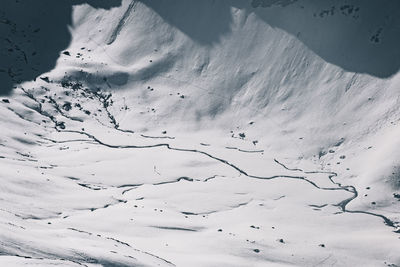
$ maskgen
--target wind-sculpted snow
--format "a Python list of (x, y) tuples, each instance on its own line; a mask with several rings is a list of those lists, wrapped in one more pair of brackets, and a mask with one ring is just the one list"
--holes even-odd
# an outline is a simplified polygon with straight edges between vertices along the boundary
[[(364, 231), (357, 232), (351, 225), (369, 222), (368, 232), (379, 229), (380, 239), (388, 244), (381, 252), (391, 248), (390, 242), (396, 242), (397, 235), (389, 234), (398, 227), (397, 223), (380, 214), (357, 210), (347, 210), (346, 206), (359, 194), (353, 186), (344, 186), (334, 181), (336, 174), (331, 172), (305, 171), (288, 167), (262, 150), (257, 153), (244, 149), (232, 150), (230, 146), (181, 145), (179, 138), (157, 139), (129, 130), (121, 130), (109, 109), (113, 106), (111, 93), (91, 91), (84, 84), (67, 83), (44, 82), (35, 86), (43, 89), (21, 87), (16, 100), (1, 106), (19, 119), (8, 121), (14, 125), (8, 129), (33, 129), (20, 137), (10, 133), (4, 148), (12, 149), (1, 159), (6, 171), (2, 176), (4, 186), (2, 206), (3, 222), (2, 240), (7, 240), (1, 252), (16, 259), (4, 258), (5, 262), (28, 265), (39, 260), (46, 264), (58, 261), (67, 264), (115, 266), (148, 265), (208, 265), (217, 261), (229, 265), (255, 264), (304, 265), (315, 264), (321, 261), (348, 263), (361, 261), (358, 257), (340, 262), (340, 252), (335, 250), (338, 242), (323, 229), (347, 225), (349, 233), (342, 233), (344, 241), (349, 234), (354, 238), (362, 238)], [(189, 237), (195, 244), (194, 251), (185, 245)], [(384, 259), (376, 256), (364, 259), (365, 263)], [(364, 250), (340, 241), (342, 247)], [(220, 244), (217, 248), (206, 240), (214, 240)], [(272, 253), (267, 253), (271, 246), (279, 249)], [(244, 141), (233, 138), (237, 146)], [(71, 241), (59, 243), (60, 237)], [(71, 103), (71, 109), (61, 103)], [(257, 160), (263, 163), (260, 171)], [(213, 253), (214, 258), (203, 257)], [(304, 252), (304, 245), (310, 248)]]
[[(0, 121), (2, 132), (0, 139), (0, 266), (350, 266), (400, 266), (398, 250), (400, 238), (398, 150), (399, 116), (398, 75), (385, 79), (348, 71), (317, 56), (296, 37), (268, 24), (259, 9), (266, 11), (312, 7), (305, 1), (253, 1), (254, 9), (250, 9), (251, 2), (223, 1), (213, 4), (209, 2), (181, 2), (123, 1), (121, 7), (105, 10), (83, 5), (73, 7), (70, 46), (61, 52), (55, 68), (50, 72), (39, 75), (36, 80), (17, 84), (11, 96), (0, 98)], [(200, 16), (202, 10), (211, 10), (205, 17)], [(220, 21), (212, 16), (219, 13), (223, 16)], [(204, 29), (221, 22), (208, 32)], [(187, 7), (188, 14), (179, 13)]]

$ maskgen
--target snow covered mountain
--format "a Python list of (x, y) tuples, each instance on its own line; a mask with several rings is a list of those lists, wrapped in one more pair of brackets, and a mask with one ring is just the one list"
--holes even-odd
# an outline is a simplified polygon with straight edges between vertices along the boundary
[(5, 0), (0, 9), (1, 55), (0, 70), (1, 90), (0, 117), (2, 133), (0, 137), (0, 266), (319, 266), (400, 266), (400, 49), (400, 2), (395, 0), (372, 1), (338, 0), (201, 0), (85, 1)]

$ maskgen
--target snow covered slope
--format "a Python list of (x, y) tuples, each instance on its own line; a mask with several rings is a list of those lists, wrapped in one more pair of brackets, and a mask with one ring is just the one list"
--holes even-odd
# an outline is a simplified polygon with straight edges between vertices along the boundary
[[(59, 53), (56, 63), (49, 61), (42, 73), (18, 77), (18, 72), (1, 71), (16, 84), (11, 96), (5, 96), (0, 104), (2, 134), (0, 138), (1, 189), (0, 212), (0, 265), (136, 266), (400, 266), (400, 214), (400, 73), (400, 5), (398, 1), (358, 1), (277, 0), (230, 1), (126, 0), (114, 4), (74, 2), (70, 19), (62, 19), (68, 24), (70, 41)], [(21, 27), (3, 12), (6, 28), (14, 45), (21, 43), (14, 69), (26, 69), (31, 61)]]

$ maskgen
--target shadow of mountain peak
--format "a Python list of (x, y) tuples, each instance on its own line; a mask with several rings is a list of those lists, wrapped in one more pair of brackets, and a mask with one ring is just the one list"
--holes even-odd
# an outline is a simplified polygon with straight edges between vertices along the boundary
[(212, 45), (219, 42), (220, 38), (225, 34), (230, 32), (230, 25), (232, 21), (232, 17), (229, 2), (225, 1), (201, 0), (202, 1), (194, 0), (139, 0), (144, 4), (153, 10), (169, 24), (175, 27), (188, 36), (194, 41), (202, 45)]
[(6, 95), (10, 93), (14, 84), (35, 79), (38, 75), (53, 69), (61, 51), (65, 49), (69, 44), (71, 39), (67, 26), (71, 24), (72, 16), (72, 6), (86, 3), (95, 8), (109, 9), (113, 7), (121, 5), (121, 0), (56, 0), (39, 0), (31, 1), (9, 0), (2, 0), (0, 11), (0, 95)]
[(359, 73), (365, 73), (380, 78), (387, 78), (397, 73), (400, 67), (400, 10), (400, 1), (394, 0), (371, 1), (353, 0), (332, 0), (328, 1), (312, 0), (252, 0), (250, 9), (270, 26), (279, 28), (295, 36), (311, 50), (323, 59), (348, 71)]

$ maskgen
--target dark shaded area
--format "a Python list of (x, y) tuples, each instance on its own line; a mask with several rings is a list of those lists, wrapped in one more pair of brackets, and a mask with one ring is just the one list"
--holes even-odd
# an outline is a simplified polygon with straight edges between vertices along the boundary
[(96, 8), (110, 9), (121, 4), (121, 0), (10, 0), (1, 0), (0, 11), (0, 95), (6, 95), (10, 93), (14, 84), (20, 82), (32, 80), (42, 73), (49, 71), (54, 68), (56, 61), (63, 50), (69, 45), (71, 38), (67, 26), (71, 24), (72, 14), (72, 6), (86, 3)]
[(170, 25), (174, 26), (194, 40), (204, 45), (211, 45), (216, 42), (218, 42), (220, 37), (225, 33), (230, 31), (230, 24), (232, 21), (232, 17), (230, 9), (230, 1), (225, 1), (221, 0), (217, 1), (209, 0), (141, 0), (141, 2), (155, 11)]
[[(282, 29), (298, 38), (314, 52), (326, 61), (334, 64), (348, 71), (360, 73), (366, 73), (381, 78), (389, 77), (398, 72), (400, 67), (400, 1), (396, 0), (332, 0), (328, 1), (312, 0), (285, 1), (253, 0), (252, 5), (253, 12), (271, 26)], [(265, 8), (261, 2), (270, 2)], [(271, 6), (271, 2), (277, 3)]]
[(232, 20), (232, 7), (246, 10), (249, 14), (254, 13), (269, 25), (283, 30), (295, 36), (325, 61), (336, 65), (348, 71), (368, 74), (381, 78), (389, 77), (398, 72), (400, 67), (400, 1), (396, 0), (251, 0), (244, 1), (238, 0), (223, 0), (219, 1), (207, 0), (142, 0), (143, 3), (154, 10), (168, 23), (176, 27), (195, 41), (203, 45), (212, 45), (218, 42), (222, 36), (230, 32)]

